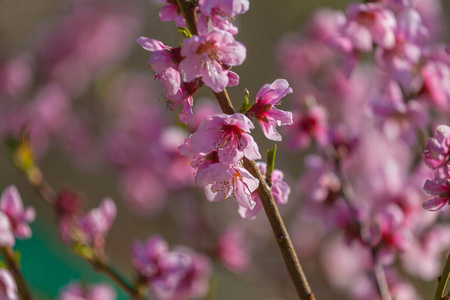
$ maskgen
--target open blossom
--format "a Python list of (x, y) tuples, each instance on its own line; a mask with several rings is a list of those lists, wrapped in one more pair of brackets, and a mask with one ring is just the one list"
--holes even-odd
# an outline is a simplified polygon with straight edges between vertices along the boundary
[(182, 13), (177, 4), (176, 0), (157, 0), (158, 2), (167, 4), (161, 9), (161, 10), (159, 14), (160, 20), (164, 22), (174, 20), (177, 27), (187, 27), (186, 22)]
[(293, 92), (286, 79), (277, 79), (271, 84), (265, 84), (259, 91), (256, 97), (256, 101), (246, 114), (251, 118), (256, 118), (262, 129), (266, 137), (271, 140), (277, 141), (281, 141), (282, 137), (275, 129), (275, 126), (292, 125), (293, 123), (292, 113), (279, 110), (274, 106), (281, 104), (281, 98), (290, 93)]
[(105, 198), (100, 204), (98, 208), (93, 209), (82, 215), (68, 216), (61, 218), (60, 229), (63, 240), (68, 243), (77, 242), (85, 244), (99, 249), (103, 249), (105, 237), (107, 234), (115, 219), (117, 213), (115, 204), (111, 198)]
[(390, 49), (395, 45), (395, 36), (394, 31), (397, 25), (395, 15), (384, 5), (380, 3), (370, 3), (362, 4), (352, 3), (347, 9), (346, 13), (348, 21), (343, 30), (345, 37), (350, 40), (354, 48), (360, 51), (371, 51), (373, 43), (383, 48)]
[(320, 147), (324, 147), (328, 142), (328, 114), (326, 109), (322, 106), (315, 103), (311, 105), (308, 105), (306, 109), (299, 111), (294, 119), (294, 125), (288, 127), (288, 146), (293, 149), (302, 149), (308, 147), (315, 141)]
[[(287, 183), (283, 180), (284, 176), (283, 172), (277, 169), (273, 169), (271, 176), (271, 189), (276, 205), (284, 205), (287, 203), (290, 192), (290, 188)], [(245, 207), (240, 206), (239, 212), (242, 217), (248, 219), (254, 219), (261, 209), (262, 208), (262, 204), (258, 194), (255, 190), (252, 194), (252, 198), (255, 203), (255, 207), (251, 210)], [(266, 175), (266, 164), (264, 163), (258, 162), (257, 165), (259, 169), (264, 176)]]
[(215, 150), (218, 150), (218, 158), (221, 163), (228, 164), (236, 164), (245, 156), (251, 160), (256, 160), (261, 158), (257, 144), (249, 133), (254, 127), (250, 120), (243, 114), (236, 113), (232, 115), (220, 114), (210, 116), (204, 119), (195, 133), (190, 136), (190, 144), (193, 151), (200, 154), (207, 154)]
[(151, 57), (148, 62), (154, 71), (155, 73), (155, 78), (160, 80), (166, 92), (165, 97), (169, 109), (171, 110), (176, 106), (181, 105), (182, 109), (179, 115), (182, 122), (186, 124), (190, 123), (193, 115), (192, 111), (193, 101), (193, 95), (201, 86), (200, 80), (194, 80), (191, 82), (182, 82), (180, 77), (179, 68), (179, 63), (184, 59), (181, 55), (181, 48), (172, 48), (165, 45), (161, 42), (156, 40), (144, 37), (141, 37), (136, 40), (144, 49), (153, 52)]
[(448, 179), (443, 182), (440, 182), (436, 180), (426, 180), (423, 188), (426, 193), (435, 197), (423, 203), (423, 208), (430, 211), (435, 211), (439, 210), (449, 203), (450, 197), (450, 190), (449, 185), (450, 183)]
[(227, 199), (228, 198), (235, 198), (239, 205), (249, 209), (253, 209), (255, 205), (251, 195), (255, 191), (259, 185), (259, 181), (254, 177), (245, 169), (236, 165), (237, 166), (230, 166), (219, 163), (215, 163), (198, 172), (196, 179), (197, 184), (202, 187), (208, 200), (213, 202)]
[(32, 233), (28, 223), (34, 221), (35, 217), (35, 213), (34, 209), (30, 207), (26, 208), (23, 207), (23, 203), (17, 188), (13, 185), (6, 187), (1, 196), (0, 203), (0, 211), (4, 213), (8, 217), (11, 227), (11, 229), (15, 236), (22, 239), (31, 237)]
[(144, 37), (137, 38), (137, 41), (144, 49), (153, 53), (148, 62), (156, 74), (155, 77), (159, 79), (163, 85), (166, 91), (166, 95), (171, 96), (175, 95), (179, 90), (181, 83), (180, 75), (178, 71), (178, 65), (182, 58), (180, 55), (180, 48), (172, 48), (165, 45), (160, 41)]
[(99, 284), (87, 286), (80, 284), (76, 283), (72, 283), (62, 289), (60, 293), (59, 300), (113, 300), (117, 299), (116, 291), (110, 286), (106, 284)]
[(423, 48), (420, 43), (421, 38), (423, 37), (426, 30), (422, 24), (421, 18), (418, 12), (413, 9), (403, 9), (397, 16), (397, 21), (398, 25), (395, 30), (395, 43), (394, 47), (388, 49), (381, 47), (377, 48), (375, 54), (375, 58), (378, 65), (383, 68), (395, 79), (404, 85), (408, 84), (409, 81), (414, 73), (414, 69), (418, 64), (422, 54)]
[(15, 239), (13, 234), (11, 230), (11, 226), (8, 218), (4, 213), (0, 212), (0, 247), (14, 246), (15, 242)]
[(227, 31), (234, 35), (238, 33), (238, 29), (231, 22), (236, 15), (245, 13), (249, 8), (249, 0), (228, 0), (224, 1), (220, 0), (199, 0), (198, 5), (200, 12), (198, 23), (197, 23), (199, 31), (203, 33), (207, 33), (208, 29), (208, 20), (210, 20), (213, 28)]
[(7, 269), (1, 268), (0, 269), (0, 300), (17, 300), (19, 299), (17, 286), (15, 281), (13, 277)]
[(226, 267), (232, 271), (237, 272), (243, 272), (249, 267), (250, 259), (246, 243), (245, 243), (243, 231), (239, 228), (230, 227), (221, 233), (217, 242), (216, 248), (215, 250), (217, 255), (222, 262)]
[(183, 81), (188, 82), (201, 77), (202, 81), (216, 93), (223, 91), (229, 85), (236, 85), (237, 81), (237, 75), (228, 70), (233, 66), (241, 65), (245, 59), (246, 55), (246, 48), (242, 43), (235, 41), (233, 35), (226, 31), (218, 30), (209, 33), (203, 36), (194, 36), (185, 40), (181, 48), (181, 55), (185, 57), (179, 66)]
[(204, 256), (193, 252), (186, 248), (179, 248), (175, 250), (169, 251), (167, 243), (160, 236), (152, 236), (143, 244), (135, 242), (132, 249), (133, 257), (133, 264), (137, 271), (140, 278), (149, 285), (156, 299), (167, 300), (181, 300), (191, 298), (204, 297), (209, 287), (208, 283), (211, 271), (210, 261)]
[(425, 149), (423, 155), (424, 162), (428, 165), (427, 166), (434, 170), (436, 179), (440, 182), (444, 182), (449, 177), (448, 162), (450, 159), (450, 128), (446, 125), (441, 125), (436, 127), (434, 137), (428, 138), (425, 142)]

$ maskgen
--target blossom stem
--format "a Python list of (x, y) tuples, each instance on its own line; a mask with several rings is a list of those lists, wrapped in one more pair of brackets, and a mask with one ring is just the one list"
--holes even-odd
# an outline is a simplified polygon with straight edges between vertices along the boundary
[[(314, 300), (315, 296), (312, 292), (308, 282), (301, 266), (289, 235), (276, 205), (270, 188), (267, 184), (264, 177), (261, 173), (255, 162), (244, 157), (244, 167), (254, 176), (259, 180), (259, 186), (257, 191), (262, 203), (283, 257), (287, 268), (301, 300)], [(197, 34), (195, 8), (190, 2), (183, 0), (177, 0), (177, 4), (184, 16), (189, 30), (193, 34)], [(217, 93), (213, 92), (223, 112), (227, 114), (234, 114), (235, 110), (225, 88), (222, 92)]]
[(450, 252), (448, 256), (441, 276), (439, 276), (438, 280), (438, 284), (437, 286), (435, 295), (434, 300), (442, 300), (443, 298), (450, 274)]
[(11, 247), (1, 247), (0, 250), (1, 255), (8, 269), (12, 274), (16, 282), (21, 299), (26, 300), (31, 300), (33, 299), (24, 279), (16, 260), (15, 255)]

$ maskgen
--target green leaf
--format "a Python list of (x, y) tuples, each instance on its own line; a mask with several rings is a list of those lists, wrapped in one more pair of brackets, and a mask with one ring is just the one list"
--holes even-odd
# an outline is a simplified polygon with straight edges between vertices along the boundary
[(192, 37), (192, 34), (190, 32), (188, 28), (182, 27), (176, 27), (178, 28), (178, 32), (186, 38), (188, 38)]
[(245, 87), (244, 94), (244, 100), (242, 104), (241, 105), (239, 112), (243, 114), (244, 114), (252, 107), (255, 102), (253, 102), (249, 103), (249, 92)]
[(275, 165), (275, 160), (277, 145), (275, 144), (274, 148), (270, 150), (267, 150), (266, 155), (266, 160), (267, 164), (266, 171), (266, 181), (270, 187), (271, 185), (271, 175), (274, 169)]

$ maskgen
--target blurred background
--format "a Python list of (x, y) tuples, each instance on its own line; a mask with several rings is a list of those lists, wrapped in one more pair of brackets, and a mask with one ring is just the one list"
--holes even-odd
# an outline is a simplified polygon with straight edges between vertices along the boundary
[[(217, 235), (229, 226), (245, 227), (245, 239), (249, 246), (251, 266), (244, 272), (232, 272), (215, 260), (210, 299), (296, 299), (295, 295), (275, 242), (271, 237), (270, 227), (263, 213), (254, 221), (240, 219), (235, 201), (224, 201), (212, 204), (207, 202), (202, 192), (192, 187), (192, 169), (182, 170), (173, 164), (185, 164), (176, 155), (176, 148), (193, 128), (177, 122), (178, 108), (173, 112), (165, 107), (162, 87), (148, 68), (147, 61), (151, 54), (140, 47), (135, 41), (140, 35), (156, 39), (176, 48), (182, 40), (173, 22), (160, 22), (158, 15), (162, 5), (154, 1), (58, 1), (54, 0), (28, 1), (0, 0), (0, 79), (4, 80), (6, 69), (12, 70), (12, 88), (4, 94), (0, 109), (2, 135), (7, 128), (19, 130), (24, 119), (32, 119), (29, 129), (39, 163), (48, 181), (58, 190), (64, 187), (82, 193), (85, 207), (94, 208), (105, 196), (114, 199), (118, 207), (118, 216), (107, 238), (107, 252), (115, 266), (131, 279), (133, 275), (129, 250), (133, 240), (144, 240), (152, 234), (161, 234), (171, 246), (188, 245), (199, 251), (210, 251)], [(58, 240), (58, 231), (52, 209), (45, 204), (10, 161), (6, 147), (2, 145), (0, 181), (1, 189), (13, 183), (18, 187), (26, 206), (34, 206), (37, 212), (37, 219), (32, 225), (33, 239), (17, 242), (25, 277), (38, 299), (55, 299), (60, 288), (72, 281), (112, 283), (106, 277), (91, 270), (89, 265), (74, 255), (68, 247)], [(235, 107), (239, 106), (246, 87), (253, 98), (262, 85), (283, 77), (277, 58), (280, 40), (287, 35), (300, 30), (313, 11), (323, 6), (344, 10), (351, 1), (251, 1), (249, 11), (234, 22), (240, 28), (236, 39), (247, 46), (247, 58), (244, 64), (232, 69), (240, 75), (240, 85), (228, 90)], [(301, 201), (296, 189), (298, 176), (303, 168), (303, 155), (287, 151), (279, 145), (276, 167), (286, 172), (285, 179), (292, 187), (289, 205), (280, 208), (295, 236), (296, 211)], [(304, 256), (301, 261), (318, 299), (346, 299), (345, 295), (330, 288), (323, 280), (323, 273), (316, 259)], [(217, 110), (210, 91), (204, 88), (194, 96), (206, 112)], [(254, 135), (262, 153), (273, 146), (258, 129)], [(431, 295), (434, 284), (416, 281), (416, 287)], [(450, 5), (443, 1), (443, 6), (448, 17)], [(201, 213), (206, 220), (192, 222)], [(120, 299), (127, 299), (126, 295), (117, 289)], [(169, 125), (172, 131), (163, 131)]]

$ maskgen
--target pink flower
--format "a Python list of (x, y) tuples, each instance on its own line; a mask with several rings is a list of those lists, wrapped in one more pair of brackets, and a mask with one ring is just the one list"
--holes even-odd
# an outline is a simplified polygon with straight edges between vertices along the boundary
[(161, 42), (156, 40), (143, 37), (139, 37), (137, 41), (144, 49), (153, 52), (153, 54), (148, 62), (155, 72), (155, 78), (159, 79), (163, 85), (166, 91), (165, 98), (169, 108), (171, 111), (175, 106), (182, 105), (182, 109), (179, 115), (182, 122), (186, 124), (190, 123), (192, 118), (193, 94), (201, 87), (201, 83), (198, 79), (191, 82), (181, 82), (179, 70), (179, 64), (183, 58), (180, 53), (180, 47), (176, 48), (172, 48), (165, 45)]
[(251, 195), (255, 191), (259, 185), (259, 181), (255, 178), (244, 168), (237, 166), (230, 166), (219, 163), (215, 163), (197, 173), (196, 180), (197, 184), (202, 187), (208, 200), (213, 202), (230, 198), (235, 198), (239, 205), (249, 209), (253, 209), (255, 205)]
[(275, 129), (276, 126), (291, 125), (293, 124), (292, 113), (276, 109), (275, 106), (281, 104), (280, 100), (287, 94), (292, 93), (292, 89), (285, 79), (278, 79), (271, 84), (265, 84), (259, 91), (256, 97), (256, 101), (255, 103), (246, 114), (251, 119), (256, 118), (262, 129), (266, 137), (271, 140), (277, 141), (281, 141), (282, 137)]
[(207, 154), (215, 150), (219, 151), (218, 152), (219, 161), (225, 164), (236, 164), (245, 156), (251, 160), (256, 160), (261, 158), (257, 144), (249, 133), (254, 127), (250, 120), (243, 114), (236, 113), (232, 115), (220, 114), (210, 116), (204, 119), (195, 133), (191, 135), (190, 142), (193, 152), (200, 154)]
[(426, 30), (423, 26), (418, 12), (412, 9), (405, 9), (400, 12), (397, 17), (398, 26), (395, 31), (395, 43), (394, 47), (388, 49), (381, 47), (376, 49), (375, 58), (378, 65), (387, 70), (391, 76), (404, 85), (408, 84), (421, 57), (423, 49), (419, 43)]
[(168, 243), (159, 236), (155, 235), (147, 239), (144, 245), (138, 242), (134, 242), (132, 247), (133, 261), (133, 265), (140, 277), (150, 280), (158, 275), (158, 261), (162, 255), (167, 254), (168, 250)]
[(13, 185), (6, 187), (1, 196), (0, 203), (0, 211), (4, 213), (8, 218), (11, 225), (11, 229), (16, 237), (22, 239), (31, 237), (32, 233), (28, 223), (34, 221), (35, 217), (35, 213), (34, 209), (30, 207), (25, 209), (23, 206), (23, 203), (17, 188)]
[(228, 0), (224, 1), (218, 0), (199, 0), (198, 5), (201, 14), (197, 23), (199, 31), (203, 34), (206, 34), (208, 31), (208, 19), (211, 20), (212, 26), (213, 28), (227, 31), (234, 35), (238, 33), (238, 29), (231, 22), (236, 15), (245, 13), (249, 7), (249, 0)]
[(100, 204), (98, 208), (93, 209), (83, 215), (68, 216), (62, 217), (60, 224), (60, 230), (63, 240), (69, 244), (76, 243), (82, 243), (99, 250), (103, 250), (105, 239), (106, 236), (115, 219), (117, 211), (114, 202), (109, 198), (105, 198)]
[(90, 210), (88, 213), (83, 216), (78, 220), (80, 228), (88, 237), (88, 239), (94, 243), (98, 243), (103, 244), (103, 240), (113, 223), (116, 217), (116, 213), (117, 213), (115, 204), (111, 198), (105, 198), (100, 204), (98, 208)]
[(245, 59), (246, 55), (246, 47), (241, 43), (237, 42), (229, 32), (218, 30), (202, 36), (194, 36), (185, 40), (181, 48), (181, 55), (185, 57), (179, 66), (183, 81), (188, 82), (201, 77), (203, 82), (215, 92), (218, 93), (225, 89), (231, 83), (235, 84), (235, 82), (231, 81), (229, 75), (230, 71), (228, 69), (233, 66), (241, 65)]
[(402, 267), (411, 275), (417, 276), (426, 281), (430, 281), (438, 277), (442, 267), (441, 264), (441, 258), (442, 252), (446, 251), (450, 245), (450, 227), (446, 225), (436, 225), (419, 236), (415, 236), (412, 246), (404, 253), (401, 256)]
[(235, 228), (228, 228), (220, 234), (216, 247), (216, 252), (219, 258), (225, 266), (230, 270), (234, 272), (242, 272), (249, 268), (250, 259), (246, 245), (244, 241), (243, 233), (241, 229)]
[(10, 223), (8, 218), (4, 213), (0, 212), (0, 247), (10, 247), (14, 246), (15, 242), (15, 240), (13, 232), (12, 232)]
[(13, 277), (7, 269), (1, 268), (0, 269), (0, 300), (19, 300), (18, 291), (16, 283)]
[(166, 21), (170, 21), (174, 20), (177, 27), (187, 27), (185, 19), (175, 0), (158, 0), (158, 2), (164, 3), (166, 4), (161, 10), (159, 14), (160, 20), (164, 22)]
[(167, 243), (160, 236), (152, 236), (147, 240), (145, 244), (133, 243), (133, 264), (137, 271), (139, 276), (148, 284), (155, 298), (163, 300), (181, 300), (191, 298), (203, 297), (208, 290), (209, 286), (208, 284), (211, 271), (211, 267), (208, 258), (200, 254), (194, 253), (190, 250), (186, 248), (181, 248), (169, 252)]
[(110, 286), (106, 284), (100, 284), (92, 285), (88, 286), (76, 283), (72, 283), (62, 289), (60, 293), (59, 300), (113, 300), (117, 299), (116, 291)]
[(346, 13), (348, 21), (343, 30), (346, 37), (350, 39), (354, 47), (355, 48), (361, 51), (370, 51), (372, 48), (372, 44), (374, 43), (383, 48), (390, 49), (395, 45), (395, 38), (394, 31), (396, 27), (396, 19), (394, 14), (382, 4), (378, 3), (357, 4), (353, 2), (347, 9)]
[(427, 166), (435, 171), (435, 178), (441, 183), (445, 181), (449, 177), (448, 162), (450, 159), (450, 127), (445, 125), (441, 125), (436, 127), (434, 137), (428, 138), (425, 142), (425, 149), (423, 155), (423, 159)]
[[(423, 82), (422, 88), (419, 92), (419, 96), (421, 96), (430, 103), (440, 109), (449, 110), (450, 108), (450, 61), (443, 61), (431, 59), (424, 64), (420, 72)], [(443, 48), (439, 50), (443, 52)]]
[(166, 91), (166, 96), (174, 96), (178, 91), (181, 85), (180, 75), (178, 71), (178, 65), (182, 59), (180, 55), (180, 48), (172, 48), (165, 45), (160, 41), (144, 37), (137, 38), (137, 43), (141, 45), (144, 49), (153, 53), (148, 62), (156, 74), (155, 77), (159, 79), (163, 85)]
[(192, 252), (190, 249), (182, 247), (175, 250), (169, 253), (161, 259), (160, 264), (163, 280), (153, 282), (152, 286), (158, 299), (165, 300), (180, 300), (205, 297), (209, 289), (209, 282), (211, 274), (211, 263), (207, 256)]
[[(283, 205), (287, 204), (288, 199), (290, 192), (290, 188), (285, 181), (283, 181), (284, 176), (283, 172), (277, 169), (274, 169), (271, 176), (271, 182), (272, 184), (271, 189), (276, 205)], [(255, 190), (252, 194), (252, 200), (256, 203), (254, 208), (250, 210), (250, 209), (241, 206), (239, 209), (239, 212), (242, 217), (248, 219), (254, 219), (261, 209), (262, 208), (262, 204), (258, 194)], [(266, 175), (266, 164), (261, 162), (257, 163), (259, 169), (264, 176)]]
[(288, 137), (288, 144), (291, 149), (302, 149), (310, 146), (312, 142), (317, 142), (318, 145), (322, 147), (326, 145), (328, 141), (327, 128), (328, 130), (328, 116), (327, 112), (323, 106), (315, 104), (308, 107), (304, 110), (300, 110), (294, 119), (294, 125), (288, 127), (289, 136)]
[(435, 197), (423, 203), (423, 208), (430, 211), (435, 211), (439, 210), (449, 203), (450, 197), (450, 190), (449, 185), (450, 183), (448, 179), (442, 182), (435, 180), (429, 180), (427, 179), (425, 183), (423, 188), (426, 193)]
[(401, 138), (411, 145), (415, 143), (417, 139), (417, 130), (426, 126), (428, 119), (427, 111), (422, 102), (414, 100), (404, 101), (401, 89), (398, 83), (390, 79), (385, 85), (382, 92), (374, 97), (371, 104), (373, 112), (381, 119), (383, 131), (387, 137), (395, 139)]

